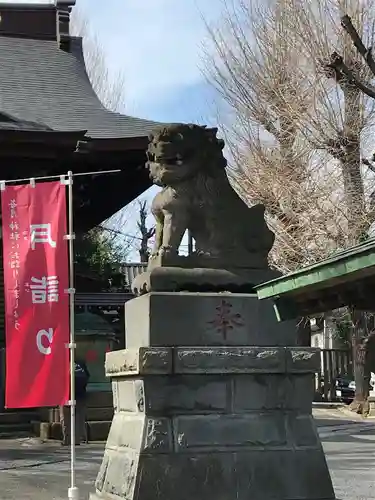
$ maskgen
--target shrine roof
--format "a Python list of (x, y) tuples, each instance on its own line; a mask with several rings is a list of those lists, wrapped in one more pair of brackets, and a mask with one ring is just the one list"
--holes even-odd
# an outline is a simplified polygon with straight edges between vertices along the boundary
[(368, 290), (373, 290), (375, 283), (375, 238), (370, 238), (363, 243), (336, 253), (328, 258), (317, 263), (281, 277), (259, 285), (255, 287), (259, 299), (272, 299), (275, 304), (277, 314), (280, 320), (291, 318), (303, 314), (310, 314), (349, 305), (367, 308), (373, 311), (375, 307), (372, 303), (373, 293), (368, 294)]
[(151, 121), (110, 111), (103, 106), (92, 87), (86, 71), (81, 38), (69, 36), (69, 15), (75, 0), (57, 0), (56, 5), (42, 4), (10, 4), (0, 3), (0, 113), (8, 114), (15, 120), (33, 123), (52, 130), (68, 132), (86, 130), (87, 136), (96, 139), (125, 139), (147, 137), (149, 133), (159, 123)]
[(25, 38), (5, 37), (0, 35), (0, 111), (6, 113), (19, 120), (38, 123), (56, 131), (66, 131), (87, 130), (87, 135), (92, 138), (127, 138), (147, 136), (158, 123), (112, 112), (104, 108), (94, 91), (88, 78), (83, 60), (81, 39), (72, 39), (70, 53), (66, 52), (58, 48), (55, 40), (37, 40)]

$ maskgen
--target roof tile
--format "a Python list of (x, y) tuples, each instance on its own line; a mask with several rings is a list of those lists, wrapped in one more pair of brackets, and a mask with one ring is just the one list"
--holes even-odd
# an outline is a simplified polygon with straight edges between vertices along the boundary
[(0, 36), (0, 111), (8, 114), (16, 119), (43, 124), (57, 131), (65, 131), (88, 130), (87, 135), (92, 138), (126, 138), (145, 137), (159, 123), (112, 112), (104, 108), (91, 86), (83, 60), (81, 38), (72, 38), (71, 53), (60, 50), (55, 40), (38, 40)]

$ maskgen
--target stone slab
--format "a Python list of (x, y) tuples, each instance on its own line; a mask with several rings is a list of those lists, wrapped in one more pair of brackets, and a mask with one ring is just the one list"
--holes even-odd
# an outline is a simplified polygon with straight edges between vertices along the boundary
[(293, 442), (296, 448), (314, 447), (318, 446), (320, 442), (318, 434), (312, 415), (308, 415), (293, 413), (287, 415), (287, 421), (286, 421), (289, 439)]
[[(133, 452), (123, 453), (112, 451), (106, 452), (105, 459), (96, 483), (97, 493), (91, 498), (149, 500), (159, 498), (165, 500), (249, 500), (334, 500), (335, 498), (323, 451), (319, 449), (296, 450), (292, 453), (286, 450), (274, 451), (240, 451), (225, 453), (178, 453), (171, 455), (139, 455)], [(137, 470), (142, 471), (137, 477)]]
[(206, 452), (209, 448), (213, 452), (226, 452), (245, 449), (259, 450), (272, 449), (289, 449), (292, 453), (295, 448), (316, 448), (321, 446), (312, 416), (289, 411), (271, 411), (267, 410), (244, 413), (200, 414), (182, 414), (166, 416), (154, 415), (147, 415), (143, 413), (116, 413), (112, 422), (106, 446), (107, 450), (123, 451), (132, 450), (142, 454), (161, 453), (179, 453)]
[(255, 294), (218, 293), (190, 293), (186, 292), (172, 293), (153, 292), (128, 301), (125, 305), (125, 331), (127, 348), (166, 346), (243, 346), (249, 345), (266, 346), (292, 346), (296, 344), (297, 330), (295, 322), (277, 322), (272, 301), (259, 301)]
[(172, 423), (171, 419), (160, 417), (148, 417), (141, 413), (136, 414), (116, 413), (113, 419), (106, 446), (106, 449), (111, 450), (120, 451), (124, 449), (129, 449), (148, 454), (153, 453), (164, 453), (173, 451), (173, 446)]
[(213, 452), (224, 451), (228, 452), (232, 449), (239, 450), (243, 448), (282, 448), (287, 447), (288, 443), (285, 421), (285, 415), (274, 412), (261, 413), (255, 412), (250, 414), (218, 415), (209, 415), (179, 416), (174, 419), (174, 431), (176, 452), (202, 452), (209, 449)]
[(204, 347), (200, 348), (196, 347), (186, 348), (176, 348), (174, 354), (174, 369), (175, 373), (237, 373), (250, 373), (254, 372), (263, 373), (284, 373), (286, 370), (286, 354), (284, 348), (235, 347)]
[[(233, 381), (231, 376), (217, 375), (184, 375), (182, 376), (172, 376), (168, 377), (160, 376), (147, 377), (143, 381), (139, 381), (143, 386), (142, 391), (137, 392), (138, 398), (141, 397), (144, 404), (144, 410), (147, 415), (168, 415), (191, 414), (224, 413), (230, 411), (231, 407)], [(138, 384), (138, 381), (130, 381), (130, 383)]]
[(160, 415), (169, 416), (184, 414), (204, 414), (241, 413), (266, 410), (284, 410), (311, 413), (312, 386), (311, 381), (311, 375), (305, 374), (294, 376), (286, 374), (231, 374), (209, 375), (196, 374), (192, 375), (173, 375), (168, 377), (160, 375), (155, 375), (141, 379), (122, 379), (113, 381), (115, 412), (136, 413), (140, 412), (154, 416)]
[(109, 352), (106, 354), (105, 369), (107, 377), (122, 376), (130, 376), (146, 374), (167, 374), (172, 372), (172, 358), (173, 352), (170, 348), (157, 347), (159, 348), (142, 347)]
[(148, 270), (135, 278), (132, 283), (132, 290), (135, 295), (142, 295), (151, 292), (217, 292), (254, 293), (254, 287), (258, 284), (266, 282), (278, 277), (280, 274), (269, 269), (230, 268), (226, 269), (202, 267), (197, 267), (197, 262), (193, 263), (196, 266), (188, 268), (173, 266), (166, 267), (158, 265), (155, 266), (155, 262), (150, 262)]
[(298, 372), (308, 372), (306, 371), (316, 372), (319, 368), (321, 364), (321, 353), (320, 349), (314, 348), (303, 348), (299, 347), (295, 348), (291, 347), (291, 348), (286, 349), (286, 353), (287, 371), (295, 373)]
[(305, 374), (296, 376), (277, 374), (238, 374), (232, 377), (232, 412), (237, 413), (259, 410), (285, 410), (299, 412), (306, 414), (311, 414), (311, 401), (312, 397), (311, 382), (311, 375)]
[(270, 348), (260, 347), (184, 347), (174, 349), (173, 363), (174, 373), (222, 373), (292, 373), (296, 372), (301, 373), (314, 373), (319, 370), (321, 361), (320, 356), (320, 350), (316, 348), (294, 348), (294, 349), (279, 347)]
[[(104, 421), (87, 421), (86, 426), (87, 438), (88, 442), (96, 442), (101, 441), (105, 442), (107, 440), (112, 422), (112, 420)], [(53, 440), (62, 440), (62, 431), (61, 424), (56, 422), (49, 423), (45, 422), (45, 423), (38, 424), (39, 429), (37, 431), (37, 435), (39, 434), (40, 438), (44, 440), (52, 439)]]
[(132, 349), (128, 349), (106, 353), (106, 375), (113, 378), (122, 377), (132, 377), (138, 375), (201, 374), (250, 373), (314, 373), (318, 371), (321, 363), (319, 348), (251, 347), (235, 347), (183, 347), (167, 348), (161, 347)]
[(112, 378), (141, 375), (193, 374), (256, 373), (314, 373), (319, 370), (321, 361), (319, 348), (249, 347), (192, 347), (170, 348), (156, 347), (150, 348), (128, 349), (106, 353), (106, 375)]
[[(268, 268), (267, 263), (263, 257), (256, 259), (257, 255), (253, 254), (252, 267), (249, 267), (249, 259), (247, 258), (245, 262), (241, 262), (238, 258), (236, 262), (223, 261), (217, 258), (198, 254), (194, 252), (190, 255), (164, 254), (160, 254), (150, 257), (148, 265), (148, 270), (155, 270), (161, 268), (172, 270), (173, 269), (179, 269), (191, 271), (200, 270), (227, 270), (237, 274), (243, 274), (247, 272), (257, 272), (262, 273), (272, 279), (281, 276), (280, 272)], [(256, 265), (256, 260), (258, 260), (259, 265)]]

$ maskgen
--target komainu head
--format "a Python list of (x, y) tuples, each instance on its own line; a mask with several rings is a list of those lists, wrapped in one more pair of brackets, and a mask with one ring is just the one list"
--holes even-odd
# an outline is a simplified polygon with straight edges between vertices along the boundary
[(214, 177), (226, 167), (227, 162), (223, 155), (224, 141), (217, 138), (217, 128), (209, 128), (193, 124), (170, 124), (156, 129), (149, 137), (149, 144), (147, 152), (147, 166), (150, 172), (150, 176), (155, 184), (163, 186), (172, 186), (195, 176), (198, 172), (208, 176)]

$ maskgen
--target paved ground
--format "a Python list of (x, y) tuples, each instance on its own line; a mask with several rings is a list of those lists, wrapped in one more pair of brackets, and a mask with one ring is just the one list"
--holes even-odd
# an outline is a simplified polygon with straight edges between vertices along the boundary
[[(20, 441), (0, 441), (0, 500), (62, 500), (66, 500), (69, 483), (70, 460), (69, 449), (59, 447), (55, 445), (40, 445), (34, 441), (24, 440)], [(103, 445), (83, 445), (77, 451), (77, 465), (76, 469), (77, 483), (80, 489), (80, 500), (88, 500), (89, 493), (94, 491), (93, 486), (101, 461), (103, 453)]]
[[(340, 500), (369, 500), (375, 498), (373, 493), (375, 458), (375, 422), (368, 422), (349, 417), (334, 410), (315, 410), (314, 413), (326, 453), (336, 492), (336, 498)], [(69, 483), (69, 450), (49, 444), (40, 445), (34, 440), (1, 440), (0, 445), (0, 500), (66, 500)], [(80, 488), (80, 500), (87, 500), (89, 493), (93, 491), (93, 485), (101, 460), (103, 446), (94, 444), (80, 447), (77, 451), (77, 483)]]

